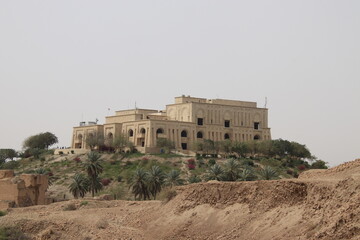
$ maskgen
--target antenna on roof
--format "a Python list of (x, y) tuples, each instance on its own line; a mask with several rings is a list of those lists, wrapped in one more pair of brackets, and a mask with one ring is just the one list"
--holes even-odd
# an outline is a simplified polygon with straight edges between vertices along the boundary
[(265, 97), (265, 103), (264, 108), (267, 108), (267, 97)]
[(135, 108), (137, 111), (137, 104), (135, 100)]

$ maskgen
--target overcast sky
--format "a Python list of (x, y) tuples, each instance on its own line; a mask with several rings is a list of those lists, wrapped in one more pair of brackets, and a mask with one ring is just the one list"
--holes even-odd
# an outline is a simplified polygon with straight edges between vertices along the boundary
[(83, 121), (92, 121), (98, 118), (102, 124), (108, 112), (134, 107), (136, 101), (139, 108), (163, 109), (166, 104), (173, 103), (173, 97), (184, 94), (199, 97), (233, 99), (258, 102), (258, 106), (263, 107), (267, 96), (269, 112), (269, 124), (274, 139), (281, 138), (306, 144), (312, 153), (332, 166), (360, 157), (360, 1), (354, 0), (244, 1), (239, 0), (229, 1), (194, 0), (98, 1), (85, 0), (39, 1), (24, 0), (20, 1), (0, 1), (0, 148), (14, 148), (20, 151), (23, 140), (31, 135), (47, 131), (53, 132), (59, 139), (59, 146), (69, 146), (71, 142), (72, 127)]

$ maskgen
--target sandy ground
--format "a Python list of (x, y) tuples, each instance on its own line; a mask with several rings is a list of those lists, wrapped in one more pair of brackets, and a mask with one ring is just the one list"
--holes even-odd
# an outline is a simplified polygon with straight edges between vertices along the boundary
[[(298, 179), (288, 180), (244, 182), (228, 183), (215, 181), (184, 186), (177, 188), (177, 196), (168, 202), (152, 201), (135, 202), (131, 201), (102, 201), (88, 200), (88, 205), (80, 206), (82, 200), (74, 200), (56, 203), (49, 205), (24, 208), (10, 209), (8, 214), (0, 219), (0, 226), (16, 225), (32, 239), (72, 239), (77, 240), (106, 239), (244, 239), (265, 240), (296, 239), (300, 240), (311, 239), (360, 239), (360, 159), (326, 170), (313, 170), (303, 173)], [(63, 210), (70, 202), (75, 204), (77, 210), (69, 211)]]

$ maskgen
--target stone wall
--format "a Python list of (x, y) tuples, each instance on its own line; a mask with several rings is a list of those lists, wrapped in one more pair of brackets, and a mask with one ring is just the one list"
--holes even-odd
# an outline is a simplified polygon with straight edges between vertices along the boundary
[(0, 170), (0, 209), (5, 209), (9, 207), (24, 207), (34, 205), (39, 205), (46, 204), (50, 202), (49, 198), (45, 195), (48, 187), (48, 175), (28, 174), (23, 174), (19, 176), (14, 176), (14, 172), (11, 170)]

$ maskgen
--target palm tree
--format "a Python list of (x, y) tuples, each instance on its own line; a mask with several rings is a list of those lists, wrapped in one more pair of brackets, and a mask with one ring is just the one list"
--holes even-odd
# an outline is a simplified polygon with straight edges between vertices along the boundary
[(223, 178), (224, 171), (220, 165), (216, 164), (212, 166), (211, 166), (207, 172), (206, 180), (216, 180), (220, 181), (223, 180), (224, 176)]
[(157, 192), (158, 194), (161, 190), (165, 180), (166, 176), (163, 172), (159, 166), (152, 166), (152, 167), (149, 172), (147, 180), (150, 193), (153, 195), (155, 201), (156, 198)]
[(254, 175), (253, 177), (253, 171), (249, 168), (244, 168), (242, 172), (239, 173), (239, 177), (238, 180), (241, 181), (251, 181), (249, 180), (253, 179)]
[(69, 190), (73, 195), (76, 200), (79, 196), (82, 198), (83, 198), (90, 188), (90, 184), (88, 179), (84, 174), (80, 174), (78, 173), (73, 176), (73, 180), (71, 184), (69, 186)]
[(260, 174), (261, 179), (266, 180), (270, 180), (275, 179), (279, 176), (278, 175), (277, 171), (270, 167), (270, 166), (266, 166), (259, 171), (259, 176)]
[(195, 183), (201, 182), (201, 178), (198, 176), (194, 174), (192, 175), (188, 178), (188, 181), (190, 184)]
[(234, 159), (230, 159), (226, 162), (225, 167), (225, 172), (226, 180), (229, 181), (236, 181), (238, 179), (239, 175), (239, 166), (238, 162)]
[(91, 151), (87, 156), (87, 161), (84, 162), (84, 167), (88, 175), (90, 182), (90, 189), (92, 193), (92, 197), (94, 197), (95, 193), (102, 189), (102, 185), (101, 182), (99, 178), (99, 174), (101, 174), (103, 170), (103, 166), (102, 168), (100, 157), (101, 159), (101, 155), (96, 152)]
[(148, 178), (148, 172), (147, 172), (142, 168), (137, 168), (134, 173), (134, 174), (130, 180), (130, 188), (132, 189), (132, 193), (134, 194), (135, 201), (137, 198), (138, 195), (139, 197), (139, 199), (144, 199), (142, 200), (150, 199), (150, 196), (147, 182)]
[(166, 179), (166, 184), (171, 187), (175, 186), (182, 185), (184, 184), (184, 180), (180, 178), (180, 172), (177, 170), (172, 170), (167, 174)]

